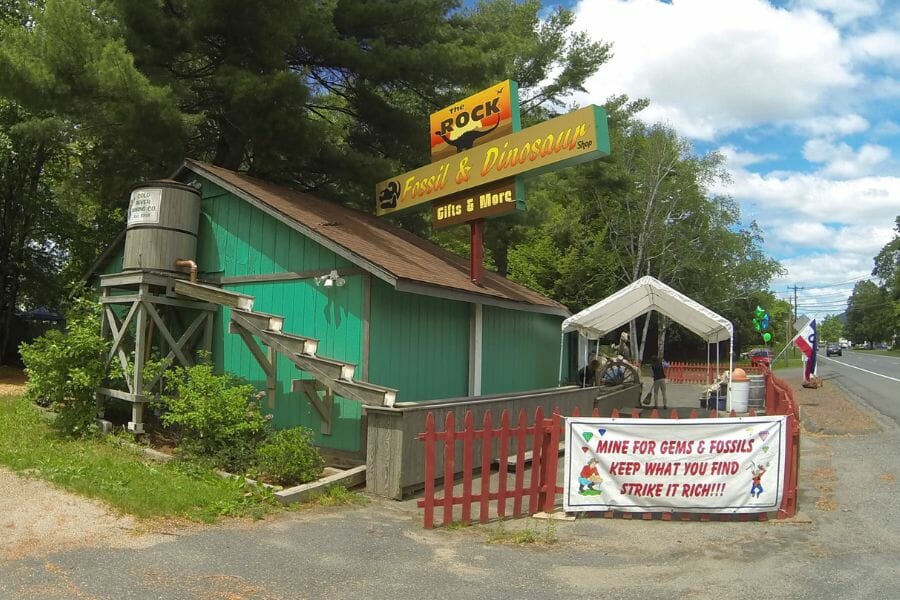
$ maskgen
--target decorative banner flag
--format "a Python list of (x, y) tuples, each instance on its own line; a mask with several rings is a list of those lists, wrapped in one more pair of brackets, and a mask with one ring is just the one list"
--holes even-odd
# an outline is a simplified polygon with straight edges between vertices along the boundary
[(810, 377), (816, 373), (817, 334), (816, 331), (816, 320), (812, 319), (795, 337), (792, 342), (803, 352), (807, 359), (805, 371), (804, 375), (805, 381), (809, 381)]
[(786, 416), (774, 416), (698, 419), (566, 418), (566, 437), (564, 507), (566, 512), (583, 511), (748, 513), (777, 511), (782, 501), (785, 466)]

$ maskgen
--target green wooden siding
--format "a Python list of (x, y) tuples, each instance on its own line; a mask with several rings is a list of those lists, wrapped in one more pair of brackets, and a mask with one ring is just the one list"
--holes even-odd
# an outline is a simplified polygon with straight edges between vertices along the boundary
[(470, 305), (462, 302), (398, 292), (384, 282), (372, 278), (370, 333), (370, 380), (374, 383), (398, 389), (398, 401), (416, 401), (463, 396), (468, 394), (468, 369)]
[[(207, 182), (204, 187), (197, 259), (201, 275), (210, 274), (227, 277), (341, 268), (351, 265), (347, 261), (246, 202)], [(225, 285), (224, 289), (255, 296), (254, 310), (285, 316), (284, 331), (320, 339), (318, 355), (359, 365), (362, 357), (362, 312), (365, 277), (345, 276), (346, 286), (321, 289), (312, 279)], [(326, 447), (350, 451), (359, 451), (361, 407), (358, 402), (336, 397), (331, 435), (320, 434), (320, 417), (302, 393), (291, 393), (291, 379), (312, 379), (282, 355), (277, 363), (278, 377), (276, 404), (272, 411), (274, 427), (309, 426), (316, 434), (316, 443)], [(228, 332), (229, 310), (224, 308), (217, 313), (213, 342), (213, 352), (216, 369), (245, 379), (261, 390), (265, 388), (265, 375), (240, 337)]]
[(560, 351), (560, 329), (563, 317), (483, 306), (482, 394), (486, 395), (552, 387), (557, 386)]

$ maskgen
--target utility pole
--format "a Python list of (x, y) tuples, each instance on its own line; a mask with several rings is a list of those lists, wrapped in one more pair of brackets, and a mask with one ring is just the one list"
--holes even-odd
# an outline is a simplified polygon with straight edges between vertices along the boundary
[(805, 289), (803, 288), (799, 288), (795, 285), (793, 288), (794, 299), (793, 300), (793, 320), (796, 324), (798, 316), (798, 300), (797, 295), (798, 289)]
[[(798, 316), (798, 300), (797, 295), (798, 289), (805, 289), (794, 285), (793, 288), (793, 322), (788, 324), (786, 342), (789, 345), (794, 333), (793, 328), (793, 324), (797, 322)], [(793, 347), (791, 351), (792, 357), (795, 353)], [(790, 316), (788, 318), (790, 322)]]

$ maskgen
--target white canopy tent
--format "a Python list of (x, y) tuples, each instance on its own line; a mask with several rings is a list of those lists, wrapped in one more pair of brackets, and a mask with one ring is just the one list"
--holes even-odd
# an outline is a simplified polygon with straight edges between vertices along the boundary
[[(729, 340), (729, 373), (733, 367), (733, 326), (731, 322), (651, 276), (645, 276), (601, 301), (563, 321), (561, 334), (576, 331), (590, 339), (597, 339), (652, 310), (665, 315), (706, 340), (708, 345), (715, 343), (718, 364), (718, 342)], [(559, 369), (562, 378), (562, 362)]]

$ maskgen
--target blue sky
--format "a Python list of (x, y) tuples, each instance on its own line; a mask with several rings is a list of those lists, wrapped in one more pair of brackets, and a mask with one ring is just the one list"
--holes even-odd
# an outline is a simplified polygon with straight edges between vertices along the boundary
[(578, 104), (601, 103), (614, 93), (650, 99), (652, 105), (640, 115), (645, 121), (667, 123), (692, 142), (697, 153), (718, 150), (726, 156), (731, 182), (712, 191), (729, 195), (740, 204), (744, 223), (755, 220), (763, 230), (765, 252), (782, 262), (788, 273), (770, 286), (779, 297), (793, 297), (792, 286), (798, 286), (799, 311), (813, 317), (842, 312), (855, 282), (870, 277), (874, 256), (893, 236), (894, 219), (900, 212), (900, 0), (601, 0), (563, 1), (576, 14), (576, 28), (613, 45), (613, 57), (587, 84), (588, 94), (574, 98)]

